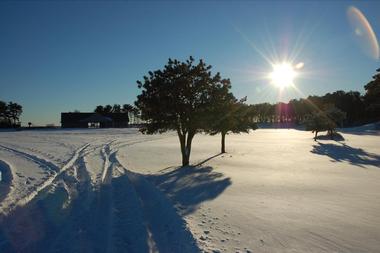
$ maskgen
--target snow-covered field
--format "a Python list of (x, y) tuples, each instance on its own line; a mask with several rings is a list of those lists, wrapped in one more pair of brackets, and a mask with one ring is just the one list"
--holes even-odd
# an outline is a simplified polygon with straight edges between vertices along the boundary
[(260, 129), (249, 134), (227, 136), (227, 154), (220, 155), (220, 136), (195, 135), (191, 160), (194, 166), (183, 168), (178, 167), (180, 160), (178, 137), (173, 133), (149, 136), (139, 134), (136, 129), (52, 130), (9, 132), (0, 132), (0, 252), (226, 252), (380, 252), (380, 132), (362, 128), (348, 130), (343, 133), (344, 141), (320, 140), (314, 143), (311, 132), (283, 129)]

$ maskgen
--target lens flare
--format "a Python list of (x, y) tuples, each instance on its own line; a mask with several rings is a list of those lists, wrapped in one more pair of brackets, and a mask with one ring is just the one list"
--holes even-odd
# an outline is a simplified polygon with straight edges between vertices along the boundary
[(362, 12), (357, 8), (351, 5), (348, 9), (347, 14), (350, 24), (353, 30), (353, 33), (359, 44), (362, 48), (365, 53), (376, 60), (380, 59), (380, 51), (378, 41), (374, 32), (369, 22)]
[(290, 63), (284, 62), (285, 63), (277, 64), (273, 65), (273, 70), (269, 75), (270, 78), (273, 84), (282, 89), (286, 87), (290, 86), (294, 84), (294, 79), (296, 76), (296, 72), (295, 72), (293, 67)]
[(302, 69), (304, 67), (304, 63), (302, 62), (298, 62), (300, 63), (296, 64), (294, 68), (297, 69)]

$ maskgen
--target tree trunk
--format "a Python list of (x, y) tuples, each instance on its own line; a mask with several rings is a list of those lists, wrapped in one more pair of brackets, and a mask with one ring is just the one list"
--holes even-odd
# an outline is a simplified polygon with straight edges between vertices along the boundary
[(177, 131), (180, 142), (181, 151), (182, 157), (182, 167), (190, 165), (189, 164), (191, 151), (191, 147), (193, 136), (194, 138), (194, 133), (184, 133), (184, 134), (179, 131)]
[(185, 150), (182, 150), (182, 167), (190, 165), (189, 164), (189, 157)]
[(182, 165), (185, 166), (189, 165), (191, 150), (192, 144), (192, 140), (194, 136), (194, 134), (193, 133), (189, 133), (187, 137), (185, 152), (186, 150), (186, 159), (184, 164)]
[(330, 139), (333, 140), (333, 130), (329, 130)]
[(314, 139), (316, 142), (318, 131), (315, 131), (315, 135)]
[(225, 139), (226, 133), (225, 132), (221, 132), (221, 153), (225, 153)]
[(180, 146), (182, 158), (182, 166), (187, 166), (189, 164), (189, 160), (187, 156), (186, 155), (186, 145), (185, 141), (186, 143), (185, 135), (184, 135), (178, 131), (177, 130), (180, 143)]

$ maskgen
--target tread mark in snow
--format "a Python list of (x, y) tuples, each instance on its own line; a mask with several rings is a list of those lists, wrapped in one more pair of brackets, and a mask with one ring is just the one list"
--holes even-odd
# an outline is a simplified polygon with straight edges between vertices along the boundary
[[(17, 201), (17, 204), (12, 207), (14, 208), (10, 208), (4, 212), (5, 215), (11, 211), (18, 206), (23, 206), (25, 205), (38, 195), (38, 194), (44, 190), (53, 183), (56, 178), (68, 169), (73, 166), (75, 162), (78, 158), (80, 153), (87, 147), (90, 145), (86, 144), (75, 151), (73, 155), (69, 160), (62, 168), (59, 172), (54, 174), (40, 185), (37, 188), (37, 189), (26, 196)], [(32, 155), (29, 156), (33, 157)], [(22, 153), (24, 152), (19, 152)]]

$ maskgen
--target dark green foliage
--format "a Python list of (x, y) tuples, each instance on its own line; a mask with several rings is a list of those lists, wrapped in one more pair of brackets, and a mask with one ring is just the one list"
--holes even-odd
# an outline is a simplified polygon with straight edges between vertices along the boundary
[(19, 118), (22, 112), (22, 106), (16, 103), (10, 102), (9, 102), (7, 107), (8, 109), (8, 115), (13, 121), (13, 125), (15, 128), (18, 122), (19, 122)]
[(106, 106), (99, 105), (95, 108), (94, 112), (95, 112), (102, 115), (110, 113), (136, 113), (137, 111), (137, 109), (131, 105), (129, 104), (125, 104), (122, 106), (118, 104), (114, 104), (113, 106), (109, 105), (104, 105)]
[(102, 105), (98, 105), (94, 111), (95, 112), (99, 114), (104, 114), (104, 107)]
[(325, 113), (330, 120), (333, 121), (336, 127), (340, 127), (343, 125), (343, 121), (347, 118), (346, 117), (347, 114), (338, 108), (331, 106), (325, 110)]
[(114, 104), (112, 108), (112, 112), (115, 113), (121, 113), (122, 111), (121, 106), (118, 104)]
[(309, 131), (311, 131), (316, 134), (315, 135), (314, 140), (316, 140), (318, 133), (318, 132), (325, 131), (326, 131), (328, 127), (327, 125), (328, 119), (324, 113), (320, 112), (317, 113), (309, 114), (306, 118), (305, 122), (304, 120), (306, 130)]
[(329, 93), (323, 97), (324, 103), (328, 108), (328, 105), (332, 105), (346, 113), (346, 117), (345, 122), (347, 126), (353, 123), (357, 123), (363, 121), (364, 119), (365, 106), (362, 98), (359, 92), (349, 91), (351, 92), (337, 91), (331, 94)]
[(2, 101), (0, 101), (0, 119), (5, 119), (7, 116), (7, 106), (6, 102)]
[(236, 133), (246, 132), (247, 134), (251, 130), (257, 129), (257, 125), (251, 116), (252, 109), (242, 101), (237, 101), (233, 94), (229, 92), (230, 85), (226, 85), (223, 89), (219, 89), (217, 93), (213, 96), (214, 100), (212, 104), (211, 111), (208, 116), (207, 123), (205, 126), (205, 131), (213, 135), (220, 133), (221, 135), (221, 153), (225, 153), (225, 137), (229, 132)]
[(22, 111), (22, 106), (16, 103), (12, 102), (7, 103), (2, 101), (0, 101), (0, 127), (16, 127), (20, 126), (19, 117), (21, 116), (23, 109)]
[(112, 111), (113, 107), (111, 105), (107, 105), (105, 106), (104, 107), (104, 111), (105, 115), (107, 113), (112, 113)]
[(380, 68), (376, 70), (378, 72), (373, 76), (373, 80), (364, 86), (366, 93), (364, 97), (364, 99), (368, 116), (371, 120), (380, 120)]
[(122, 111), (125, 112), (132, 112), (130, 113), (134, 112), (137, 112), (137, 109), (133, 106), (129, 104), (124, 104), (122, 108)]
[(273, 121), (275, 114), (275, 106), (271, 104), (267, 103), (263, 103), (259, 104), (251, 105), (251, 110), (255, 112), (255, 118), (257, 122), (261, 122), (264, 123), (269, 122), (273, 122)]
[(182, 156), (182, 166), (188, 165), (191, 151), (191, 146), (194, 135), (199, 132), (204, 130), (213, 102), (215, 102), (214, 96), (223, 90), (228, 90), (231, 82), (227, 79), (222, 79), (219, 73), (215, 75), (211, 75), (211, 66), (206, 64), (201, 60), (196, 64), (191, 56), (189, 59), (184, 62), (170, 59), (163, 69), (148, 72), (148, 76), (144, 76), (143, 81), (137, 81), (138, 86), (141, 90), (141, 94), (137, 98), (135, 104), (141, 113), (141, 118), (147, 122), (141, 132), (149, 134), (160, 133), (170, 130), (176, 131), (178, 135), (180, 143)]
[(346, 114), (339, 109), (335, 107), (331, 107), (324, 111), (320, 111), (310, 114), (306, 117), (305, 124), (306, 130), (311, 131), (316, 134), (315, 135), (314, 140), (316, 140), (318, 133), (318, 132), (327, 131), (331, 138), (332, 138), (336, 128), (337, 127), (342, 124), (342, 123), (346, 116)]

